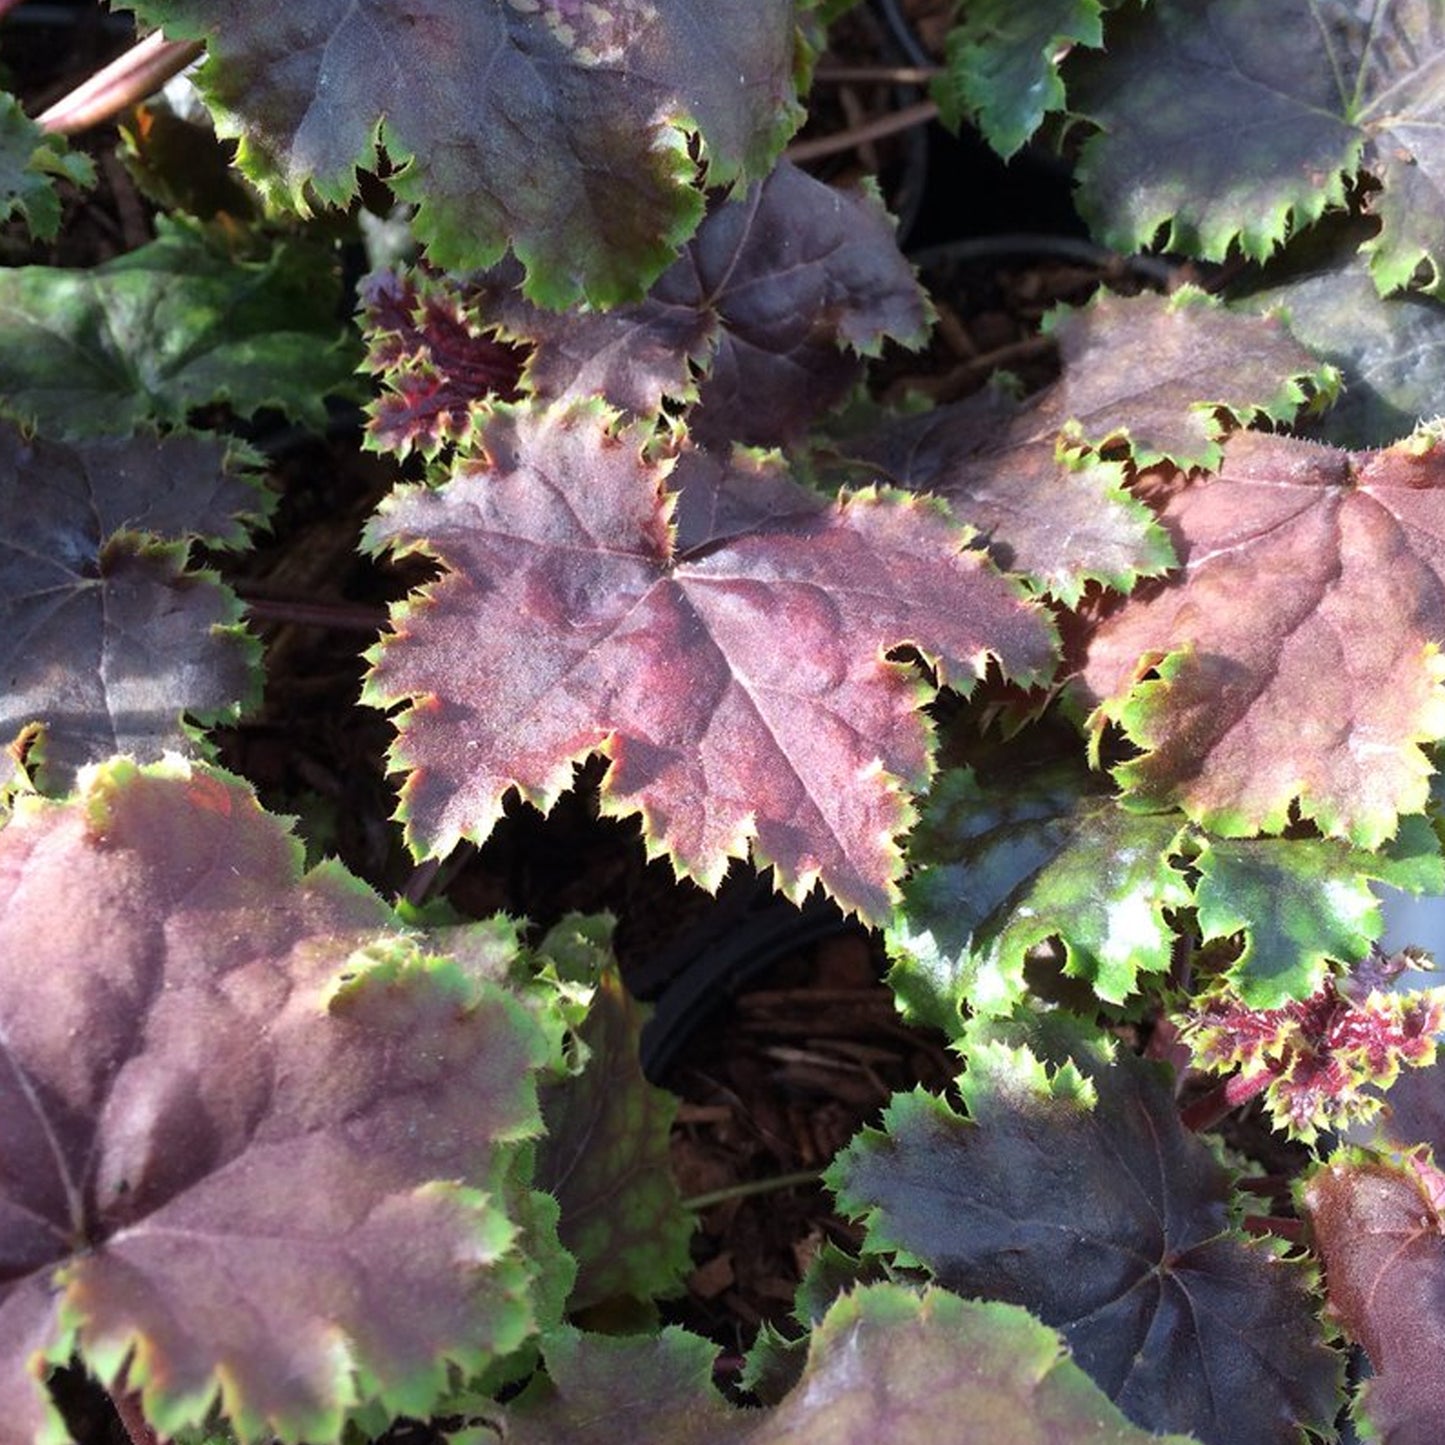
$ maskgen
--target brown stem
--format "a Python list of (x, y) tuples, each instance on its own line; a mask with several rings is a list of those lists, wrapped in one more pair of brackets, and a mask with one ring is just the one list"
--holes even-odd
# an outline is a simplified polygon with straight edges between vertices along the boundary
[(817, 159), (901, 132), (934, 119), (938, 113), (937, 105), (930, 101), (922, 101), (835, 133), (796, 143), (788, 147), (785, 153), (788, 159), (796, 163)]
[(1274, 1076), (1273, 1070), (1266, 1069), (1250, 1074), (1234, 1074), (1181, 1111), (1181, 1122), (1194, 1133), (1211, 1128), (1231, 1112), (1261, 1092)]
[(247, 588), (243, 585), (236, 588), (248, 612), (256, 621), (305, 625), (348, 631), (364, 632), (373, 636), (387, 625), (387, 615), (384, 609), (347, 604), (249, 595)]
[(894, 66), (838, 65), (817, 67), (814, 73), (814, 82), (826, 84), (870, 83), (911, 85), (926, 84), (942, 72), (940, 66)]
[(43, 112), (36, 122), (45, 131), (61, 134), (73, 134), (105, 122), (148, 97), (202, 54), (204, 46), (202, 41), (169, 41), (157, 30), (142, 40)]
[(161, 1438), (145, 1418), (141, 1411), (138, 1393), (121, 1390), (110, 1391), (112, 1403), (132, 1445), (162, 1445)]

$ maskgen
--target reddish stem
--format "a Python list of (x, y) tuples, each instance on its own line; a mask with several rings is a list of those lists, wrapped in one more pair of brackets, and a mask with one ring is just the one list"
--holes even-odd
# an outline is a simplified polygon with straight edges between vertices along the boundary
[(1256, 1216), (1246, 1215), (1240, 1220), (1241, 1228), (1247, 1233), (1262, 1237), (1272, 1237), (1281, 1239), (1289, 1243), (1298, 1244), (1307, 1243), (1304, 1222), (1297, 1218), (1286, 1218), (1271, 1216)]
[(161, 1445), (161, 1439), (142, 1414), (138, 1393), (118, 1390), (110, 1392), (110, 1397), (120, 1420), (132, 1445)]
[(375, 635), (387, 625), (387, 614), (385, 609), (338, 603), (250, 596), (244, 584), (236, 589), (250, 615), (258, 622), (288, 623), (359, 632)]
[(1206, 1094), (1181, 1110), (1181, 1122), (1194, 1133), (1211, 1128), (1227, 1115), (1264, 1090), (1274, 1076), (1273, 1070), (1265, 1069), (1252, 1074), (1234, 1074)]
[(150, 96), (204, 52), (202, 41), (167, 41), (162, 33), (156, 30), (42, 113), (36, 123), (47, 132), (73, 134), (104, 122)]

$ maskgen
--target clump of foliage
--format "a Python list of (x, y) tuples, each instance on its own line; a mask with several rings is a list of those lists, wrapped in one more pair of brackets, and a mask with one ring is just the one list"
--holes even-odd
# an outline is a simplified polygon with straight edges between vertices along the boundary
[[(77, 1358), (143, 1429), (315, 1442), (380, 1434), (399, 1415), (435, 1419), (460, 1441), (966, 1439), (1001, 1418), (1059, 1445), (1156, 1439), (1251, 1445), (1333, 1438), (1343, 1418), (1392, 1445), (1435, 1439), (1442, 1416), (1445, 1089), (1434, 1046), (1445, 1002), (1381, 952), (1377, 886), (1445, 893), (1434, 767), (1445, 724), (1445, 409), (1428, 353), (1445, 334), (1440, 134), (1445, 23), (1434, 0), (963, 1), (936, 90), (943, 114), (1008, 154), (1048, 139), (1075, 159), (1080, 210), (1105, 245), (1228, 264), (1166, 294), (1101, 294), (1046, 319), (1061, 375), (1031, 396), (1000, 382), (955, 404), (885, 406), (865, 390), (870, 358), (925, 343), (933, 313), (874, 190), (836, 191), (781, 156), (807, 108), (812, 60), (842, 5), (806, 0), (520, 0), (353, 7), (305, 1), (136, 0), (138, 20), (206, 51), (197, 84), (256, 201), (249, 219), (175, 207), (149, 243), (87, 271), (26, 264), (0, 274), (0, 1445), (64, 1439), (46, 1379)], [(712, 1385), (712, 1345), (655, 1317), (687, 1266), (688, 1222), (666, 1168), (671, 1102), (638, 1068), (639, 1011), (619, 982), (606, 919), (572, 918), (539, 940), (517, 922), (389, 902), (334, 861), (317, 861), (216, 757), (207, 729), (255, 705), (265, 668), (220, 560), (249, 547), (271, 508), (263, 458), (234, 434), (263, 408), (316, 428), (337, 396), (365, 402), (368, 446), (396, 478), (362, 545), (420, 578), (369, 647), (362, 705), (389, 713), (401, 835), (419, 863), (488, 838), (510, 797), (550, 810), (588, 758), (605, 760), (599, 805), (705, 889), (747, 861), (796, 903), (819, 890), (886, 936), (900, 1010), (945, 1032), (964, 1063), (954, 1098), (906, 1092), (832, 1164), (827, 1182), (866, 1231), (861, 1260), (825, 1260), (799, 1293), (797, 1340), (763, 1339), (748, 1369), (766, 1408), (739, 1409)], [(0, 214), (45, 239), (93, 167), (3, 97)], [(359, 212), (362, 182), (408, 205), (416, 255), (365, 278), (356, 325), (338, 324), (337, 208)], [(1211, 1130), (1259, 1094), (1295, 1174), (1273, 1178)], [(1346, 1385), (1356, 1346), (1374, 1377)], [(945, 688), (979, 706), (933, 708)]]

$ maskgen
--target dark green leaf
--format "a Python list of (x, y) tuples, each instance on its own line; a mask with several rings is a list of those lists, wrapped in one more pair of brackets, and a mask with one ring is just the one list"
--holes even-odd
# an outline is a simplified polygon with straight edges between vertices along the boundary
[(60, 228), (61, 208), (55, 182), (63, 178), (78, 186), (88, 186), (94, 182), (94, 164), (87, 156), (71, 153), (62, 137), (46, 133), (27, 116), (14, 96), (0, 92), (0, 222), (18, 214), (27, 224), (32, 235), (42, 240), (52, 240)]
[(129, 433), (143, 423), (182, 425), (193, 408), (224, 400), (243, 417), (270, 406), (315, 427), (325, 425), (325, 395), (349, 392), (359, 353), (338, 325), (339, 271), (326, 249), (298, 242), (279, 242), (264, 261), (239, 261), (219, 254), (197, 231), (161, 220), (158, 240), (88, 271), (32, 266), (0, 270), (0, 324), (7, 341), (0, 354), (0, 409), (54, 437), (77, 439)]

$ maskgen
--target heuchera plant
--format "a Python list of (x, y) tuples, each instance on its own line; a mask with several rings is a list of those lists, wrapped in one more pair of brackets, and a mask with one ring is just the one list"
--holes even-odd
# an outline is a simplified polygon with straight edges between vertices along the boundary
[[(1445, 1078), (1434, 1061), (1445, 998), (1381, 952), (1378, 886), (1445, 894), (1433, 752), (1445, 731), (1445, 393), (1428, 359), (1445, 343), (1445, 12), (1435, 0), (964, 0), (934, 86), (940, 113), (1008, 154), (1053, 140), (1074, 165), (1079, 210), (1104, 246), (1226, 264), (1158, 294), (1108, 293), (1045, 318), (1059, 378), (1026, 396), (1006, 377), (956, 403), (887, 405), (866, 387), (870, 357), (925, 344), (933, 312), (874, 189), (834, 190), (782, 156), (807, 109), (812, 62), (844, 5), (813, 0), (409, 0), (379, 7), (326, 0), (134, 0), (152, 57), (205, 55), (197, 86), (256, 204), (224, 225), (174, 192), (152, 240), (92, 269), (0, 269), (0, 1445), (67, 1438), (46, 1380), (76, 1360), (111, 1394), (134, 1438), (341, 1441), (427, 1417), (462, 1442), (996, 1440), (1000, 1426), (1051, 1444), (1283, 1445), (1348, 1429), (1397, 1445), (1439, 1441), (1445, 1403)], [(223, 563), (250, 546), (272, 507), (264, 457), (234, 437), (263, 408), (316, 428), (337, 396), (365, 403), (366, 443), (394, 481), (361, 542), (413, 580), (368, 648), (362, 704), (391, 717), (400, 832), (418, 863), (488, 838), (510, 798), (548, 810), (597, 756), (603, 812), (638, 820), (644, 847), (708, 890), (745, 862), (796, 903), (819, 891), (885, 935), (899, 1010), (944, 1032), (963, 1062), (955, 1094), (904, 1093), (832, 1163), (826, 1182), (865, 1231), (860, 1259), (825, 1254), (799, 1291), (796, 1338), (764, 1334), (745, 1372), (764, 1408), (741, 1409), (713, 1386), (714, 1346), (655, 1317), (687, 1268), (689, 1225), (666, 1166), (672, 1103), (639, 1069), (640, 1012), (620, 982), (607, 919), (572, 917), (540, 939), (517, 922), (392, 901), (303, 843), (215, 758), (207, 729), (255, 705), (265, 667)], [(11, 97), (0, 97), (0, 215), (46, 239), (95, 167)], [(407, 205), (412, 256), (362, 280), (357, 325), (338, 328), (334, 218), (363, 186)], [(1266, 1170), (1255, 1133), (1214, 1132), (1257, 1094), (1277, 1135)]]

